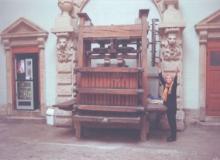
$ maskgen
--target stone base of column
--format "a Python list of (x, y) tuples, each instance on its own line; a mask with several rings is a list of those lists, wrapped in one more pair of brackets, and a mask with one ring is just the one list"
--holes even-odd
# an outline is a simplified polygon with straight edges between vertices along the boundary
[(182, 110), (178, 110), (177, 113), (176, 117), (177, 123), (177, 130), (182, 131), (185, 129), (185, 112)]
[(6, 116), (7, 114), (7, 107), (9, 106), (5, 105), (1, 105), (3, 106), (0, 106), (0, 116)]
[(58, 108), (51, 107), (47, 109), (47, 113), (46, 117), (47, 121), (47, 124), (50, 125), (58, 127), (72, 127), (73, 124), (72, 119), (72, 111), (66, 111), (58, 109)]

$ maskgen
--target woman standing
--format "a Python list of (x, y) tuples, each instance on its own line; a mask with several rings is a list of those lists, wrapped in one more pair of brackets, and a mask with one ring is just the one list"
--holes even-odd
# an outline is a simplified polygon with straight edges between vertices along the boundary
[(171, 74), (166, 74), (164, 79), (163, 75), (162, 77), (161, 67), (158, 63), (159, 76), (159, 79), (163, 86), (163, 90), (162, 97), (164, 105), (167, 107), (167, 115), (168, 121), (170, 128), (171, 133), (169, 137), (167, 139), (168, 142), (176, 141), (176, 129), (177, 131), (176, 122), (176, 117), (177, 105), (176, 98), (177, 82), (177, 78), (178, 68), (177, 68), (175, 76), (173, 78)]

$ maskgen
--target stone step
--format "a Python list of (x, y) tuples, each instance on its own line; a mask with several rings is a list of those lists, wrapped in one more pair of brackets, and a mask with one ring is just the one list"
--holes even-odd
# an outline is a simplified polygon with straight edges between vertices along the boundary
[(218, 123), (219, 122), (220, 124), (220, 116), (208, 116), (205, 118), (205, 122), (217, 122)]
[(3, 119), (2, 117), (1, 121), (5, 121), (11, 123), (9, 122), (16, 123), (29, 123), (42, 124), (46, 124), (46, 117), (40, 116), (36, 117), (22, 116), (7, 116)]
[(199, 120), (195, 123), (198, 125), (202, 127), (209, 128), (220, 128), (220, 117), (207, 117), (206, 116), (205, 121), (199, 121)]

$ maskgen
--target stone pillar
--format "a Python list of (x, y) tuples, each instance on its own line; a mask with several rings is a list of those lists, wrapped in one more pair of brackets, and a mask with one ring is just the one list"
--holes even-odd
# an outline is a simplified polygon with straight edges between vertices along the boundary
[(182, 40), (182, 33), (184, 26), (184, 24), (181, 13), (180, 13), (178, 5), (178, 0), (164, 0), (165, 11), (163, 12), (162, 19), (159, 30), (161, 41), (161, 52), (160, 56), (162, 60), (163, 75), (164, 74), (169, 73), (174, 75), (178, 67), (179, 70), (178, 75), (177, 98), (177, 126), (178, 130), (183, 130), (184, 128), (184, 124), (185, 114), (183, 110), (183, 66), (182, 68), (183, 63), (183, 59)]
[(200, 66), (199, 71), (200, 76), (199, 87), (200, 88), (199, 95), (200, 117), (200, 121), (205, 121), (205, 117), (206, 115), (205, 111), (206, 105), (206, 98), (203, 97), (206, 97), (206, 66), (206, 57), (204, 56), (208, 55), (205, 53), (207, 52), (206, 49), (208, 34), (208, 33), (205, 29), (204, 31), (200, 31), (199, 34), (200, 42), (199, 40), (200, 45), (199, 52), (199, 62)]
[(39, 81), (40, 79), (40, 99), (41, 115), (45, 115), (46, 111), (46, 101), (45, 97), (46, 93), (44, 92), (46, 92), (45, 87), (46, 84), (44, 83), (46, 82), (45, 75), (45, 52), (44, 54), (45, 48), (45, 43), (46, 39), (42, 37), (38, 37), (40, 38), (37, 38), (39, 51), (39, 67), (41, 70), (39, 74), (40, 78)]
[[(52, 31), (57, 37), (56, 50), (56, 58), (57, 56), (56, 65), (56, 81), (57, 79), (56, 86), (56, 103), (60, 103), (66, 101), (70, 99), (74, 99), (76, 95), (75, 94), (76, 79), (74, 71), (76, 64), (75, 56), (77, 48), (78, 36), (78, 23), (79, 19), (77, 15), (88, 1), (89, 0), (58, 0), (58, 5), (62, 12), (57, 17), (55, 21), (55, 25)], [(47, 110), (47, 119), (52, 119), (52, 122), (48, 121), (48, 124), (56, 126), (61, 126), (63, 127), (72, 126), (72, 111), (67, 111), (61, 110), (57, 108), (52, 107)]]
[(7, 64), (6, 68), (7, 74), (7, 113), (8, 115), (12, 113), (13, 109), (12, 106), (13, 108), (13, 96), (12, 98), (13, 94), (12, 91), (13, 91), (11, 83), (12, 79), (12, 57), (10, 43), (8, 39), (4, 40), (3, 41), (4, 47), (6, 55), (6, 64)]
[(71, 13), (74, 12), (74, 4), (72, 0), (58, 0), (58, 5), (61, 10), (61, 14), (57, 17), (55, 21), (55, 25), (52, 31), (57, 37), (56, 51), (56, 55), (57, 59), (56, 62), (56, 81), (57, 79), (56, 88), (56, 103), (58, 103), (66, 101), (70, 99), (74, 98), (74, 90), (75, 78), (74, 73), (75, 61), (75, 57), (77, 42), (77, 25), (75, 17), (71, 16)]

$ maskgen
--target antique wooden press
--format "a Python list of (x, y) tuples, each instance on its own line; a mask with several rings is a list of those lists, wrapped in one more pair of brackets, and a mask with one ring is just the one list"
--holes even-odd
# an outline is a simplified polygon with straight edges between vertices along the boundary
[(76, 76), (76, 95), (75, 110), (73, 114), (73, 121), (76, 133), (76, 137), (80, 139), (84, 127), (115, 127), (140, 129), (140, 139), (145, 140), (148, 133), (147, 106), (147, 80), (147, 50), (148, 42), (147, 38), (148, 28), (147, 18), (149, 10), (140, 10), (139, 12), (140, 24), (126, 25), (96, 26), (90, 25), (86, 25), (90, 19), (86, 13), (79, 13), (80, 21), (78, 45), (76, 57), (77, 65), (75, 70)]

